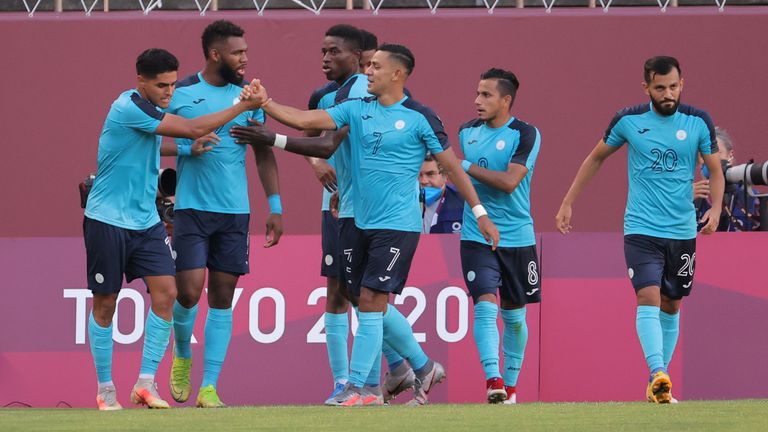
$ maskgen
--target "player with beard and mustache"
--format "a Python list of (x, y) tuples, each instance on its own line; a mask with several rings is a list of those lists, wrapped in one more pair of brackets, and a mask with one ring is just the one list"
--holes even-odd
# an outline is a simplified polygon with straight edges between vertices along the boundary
[[(722, 202), (724, 179), (719, 159), (714, 125), (707, 112), (679, 103), (683, 85), (680, 65), (674, 57), (659, 56), (647, 60), (644, 67), (643, 91), (650, 97), (650, 103), (624, 108), (616, 114), (602, 139), (583, 162), (556, 216), (556, 228), (564, 234), (571, 231), (572, 203), (609, 156), (628, 143), (629, 188), (624, 223), (624, 248), (628, 273), (637, 297), (636, 329), (650, 372), (646, 393), (647, 401), (657, 403), (676, 403), (671, 394), (672, 383), (667, 372), (679, 335), (679, 314), (682, 298), (691, 292), (695, 262), (696, 218), (691, 184), (696, 167), (697, 153), (701, 155), (712, 176), (710, 182), (712, 202)], [(720, 217), (720, 207), (713, 209), (700, 232), (706, 235), (716, 231)]]
[[(249, 224), (250, 210), (245, 163), (247, 146), (236, 143), (229, 133), (230, 127), (248, 124), (248, 119), (264, 120), (263, 111), (256, 110), (243, 113), (215, 131), (221, 141), (201, 155), (192, 158), (191, 140), (176, 140), (176, 146), (163, 154), (177, 153), (178, 183), (176, 193), (173, 244), (176, 257), (178, 296), (173, 310), (175, 342), (170, 382), (172, 397), (179, 402), (184, 402), (189, 398), (191, 390), (190, 376), (192, 363), (191, 338), (199, 301), (208, 269), (208, 314), (206, 319), (204, 341), (204, 374), (196, 405), (200, 407), (224, 407), (217, 393), (217, 382), (232, 333), (232, 302), (238, 277), (249, 272)], [(176, 93), (167, 111), (185, 117), (194, 117), (230, 106), (239, 100), (248, 59), (246, 53), (248, 48), (243, 29), (228, 21), (220, 20), (208, 25), (202, 35), (202, 46), (206, 62), (203, 70), (179, 82)], [(254, 148), (260, 179), (270, 206), (264, 247), (271, 247), (277, 244), (282, 233), (281, 207), (279, 194), (277, 164), (270, 148)]]

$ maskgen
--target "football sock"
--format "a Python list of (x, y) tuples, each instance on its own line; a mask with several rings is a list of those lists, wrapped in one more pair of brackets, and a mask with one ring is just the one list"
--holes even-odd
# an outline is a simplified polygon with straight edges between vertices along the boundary
[(497, 323), (498, 306), (494, 303), (486, 301), (479, 301), (474, 307), (474, 324), (473, 333), (483, 370), (487, 379), (501, 376), (499, 370), (499, 335)]
[(526, 307), (508, 310), (501, 309), (501, 315), (504, 325), (503, 341), (502, 344), (504, 355), (504, 371), (503, 378), (506, 385), (512, 387), (516, 386), (523, 362), (525, 350), (528, 339), (528, 329), (526, 319)]
[(205, 328), (204, 351), (204, 371), (201, 387), (205, 387), (209, 385), (217, 386), (217, 382), (223, 363), (225, 359), (232, 332), (232, 308), (222, 309), (209, 308), (206, 320)]
[(353, 341), (352, 353), (350, 361), (350, 370), (349, 383), (355, 387), (361, 388), (365, 383), (370, 374), (373, 363), (377, 357), (381, 354), (383, 326), (382, 323), (383, 317), (381, 312), (359, 312), (359, 324), (356, 336)]
[(348, 344), (349, 322), (348, 313), (337, 314), (326, 312), (324, 315), (324, 320), (326, 331), (326, 346), (329, 362), (333, 377), (334, 382), (347, 382), (349, 373)]
[(398, 354), (386, 341), (383, 341), (382, 347), (382, 351), (387, 360), (388, 365), (388, 369), (391, 371), (395, 369), (404, 362), (403, 357)]
[(150, 307), (145, 326), (145, 332), (143, 352), (140, 371), (140, 376), (147, 377), (154, 377), (160, 362), (167, 348), (173, 323), (172, 321), (166, 321), (156, 315)]
[(674, 353), (675, 348), (678, 340), (679, 333), (680, 313), (673, 314), (669, 314), (661, 310), (659, 315), (663, 338), (663, 355), (664, 367), (668, 368)]
[(392, 349), (408, 361), (414, 370), (423, 368), (426, 365), (428, 358), (415, 338), (411, 327), (407, 320), (394, 306), (390, 304), (383, 316), (384, 332), (384, 338)]
[(371, 370), (365, 382), (365, 385), (370, 386), (376, 386), (380, 385), (381, 379), (382, 353), (380, 350), (372, 365)]
[(99, 386), (109, 385), (112, 381), (112, 363), (113, 341), (112, 335), (114, 326), (102, 327), (97, 324), (91, 311), (88, 322), (88, 332), (90, 347), (94, 362)]
[(663, 338), (662, 329), (660, 321), (660, 308), (655, 306), (638, 306), (636, 317), (636, 329), (646, 360), (649, 369), (653, 372), (664, 369), (663, 350)]
[(191, 346), (191, 342), (192, 334), (198, 308), (197, 304), (188, 309), (184, 307), (176, 300), (173, 309), (173, 323), (175, 347), (175, 356), (187, 359), (192, 357)]

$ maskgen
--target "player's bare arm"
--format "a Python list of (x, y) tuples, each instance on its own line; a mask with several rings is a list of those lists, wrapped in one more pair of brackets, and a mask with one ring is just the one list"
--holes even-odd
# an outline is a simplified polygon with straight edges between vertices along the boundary
[(609, 146), (601, 139), (592, 151), (583, 162), (578, 171), (574, 180), (562, 202), (561, 206), (556, 216), (556, 227), (561, 233), (565, 234), (570, 232), (572, 228), (571, 223), (572, 209), (572, 205), (579, 194), (597, 172), (607, 158), (617, 151), (620, 147)]
[(523, 165), (515, 163), (510, 163), (506, 171), (491, 170), (480, 166), (476, 164), (472, 164), (467, 172), (471, 176), (484, 184), (509, 194), (513, 192), (525, 177), (528, 172), (528, 168)]

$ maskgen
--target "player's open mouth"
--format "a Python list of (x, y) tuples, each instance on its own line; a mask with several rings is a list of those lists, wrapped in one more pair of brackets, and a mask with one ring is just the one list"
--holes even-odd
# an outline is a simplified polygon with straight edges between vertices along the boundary
[(325, 73), (329, 72), (332, 69), (328, 66), (324, 65), (322, 67), (322, 71)]
[(244, 66), (236, 70), (237, 74), (243, 76), (244, 76), (246, 68)]

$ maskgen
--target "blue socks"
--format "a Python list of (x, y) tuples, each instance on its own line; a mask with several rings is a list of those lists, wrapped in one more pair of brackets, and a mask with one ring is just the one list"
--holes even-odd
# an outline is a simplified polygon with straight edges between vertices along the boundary
[(503, 378), (506, 386), (516, 386), (524, 358), (524, 354), (528, 339), (528, 329), (526, 319), (526, 307), (508, 310), (501, 309), (501, 315), (504, 325), (504, 331), (502, 344), (504, 355), (504, 371)]
[(224, 309), (219, 309), (209, 308), (205, 326), (204, 353), (204, 371), (201, 387), (205, 387), (209, 385), (217, 386), (217, 381), (226, 355), (232, 332), (232, 308)]
[(677, 342), (679, 334), (679, 327), (680, 313), (673, 314), (669, 314), (661, 310), (659, 316), (663, 338), (663, 357), (664, 367), (667, 369), (671, 361)]
[(389, 304), (383, 318), (384, 338), (390, 347), (401, 356), (407, 359), (414, 371), (418, 370), (426, 366), (429, 359), (415, 338), (411, 327), (407, 320), (393, 305)]
[(382, 353), (380, 349), (372, 365), (371, 370), (365, 382), (365, 386), (379, 386), (381, 382)]
[(191, 339), (196, 316), (198, 309), (198, 304), (194, 305), (192, 308), (188, 309), (184, 307), (176, 301), (173, 308), (173, 322), (175, 346), (175, 353), (176, 357), (188, 359), (192, 357), (191, 346)]
[(348, 343), (349, 326), (348, 313), (336, 314), (326, 312), (324, 315), (324, 320), (326, 331), (326, 345), (329, 362), (335, 383), (344, 383), (348, 380), (349, 376)]
[(359, 324), (356, 336), (354, 339), (350, 364), (350, 371), (349, 382), (354, 386), (359, 388), (363, 387), (370, 374), (374, 361), (381, 353), (383, 329), (383, 314), (380, 312), (359, 312)]
[(172, 321), (166, 321), (156, 315), (150, 307), (145, 327), (145, 332), (143, 352), (140, 373), (140, 377), (154, 377), (160, 362), (167, 348), (173, 323)]
[(91, 310), (88, 321), (88, 335), (92, 354), (94, 361), (98, 383), (105, 384), (112, 382), (112, 363), (113, 341), (112, 337), (113, 331), (113, 326), (101, 327), (96, 323)]
[(474, 323), (473, 334), (486, 380), (501, 376), (499, 369), (499, 335), (497, 323), (498, 306), (494, 303), (486, 301), (481, 301), (474, 305)]
[(395, 369), (402, 364), (405, 360), (384, 340), (382, 346), (382, 351), (387, 360), (389, 370), (391, 371)]
[(663, 370), (665, 366), (663, 355), (664, 350), (663, 345), (663, 336), (662, 327), (660, 321), (660, 308), (655, 306), (637, 306), (636, 327), (638, 336), (650, 371)]

